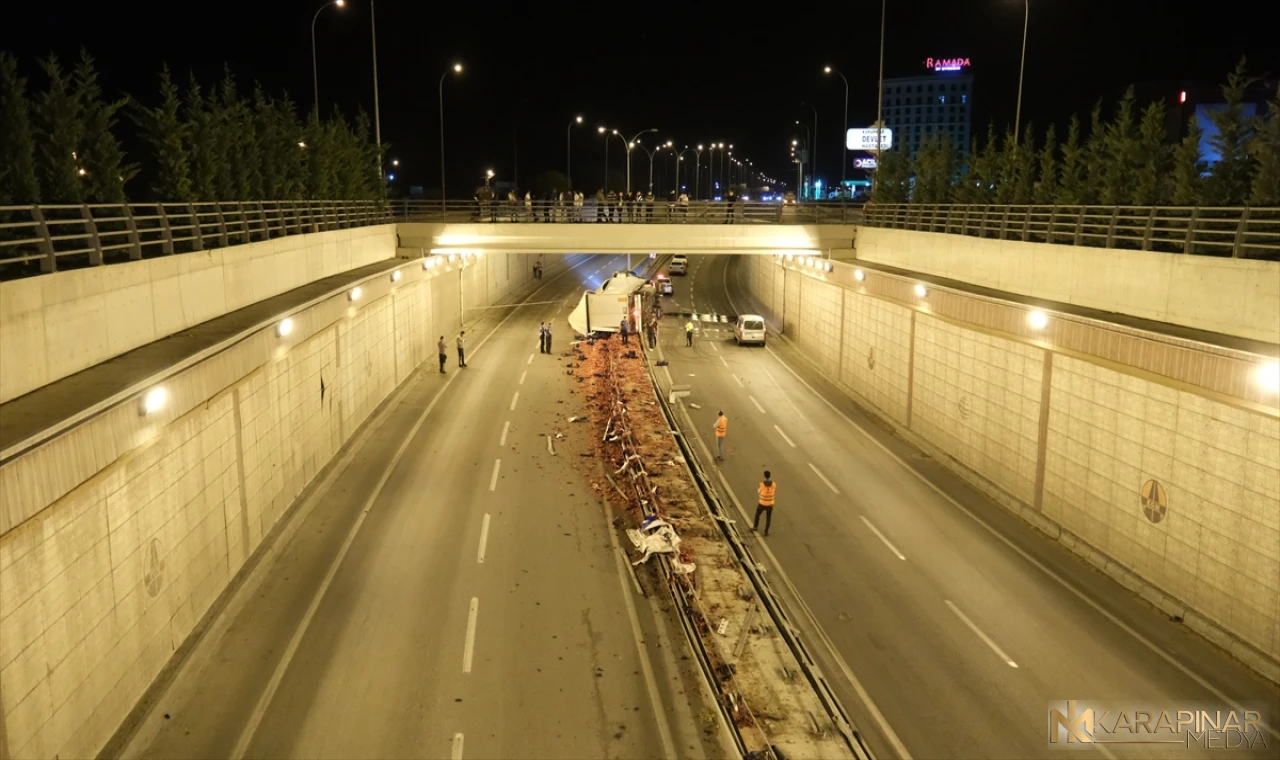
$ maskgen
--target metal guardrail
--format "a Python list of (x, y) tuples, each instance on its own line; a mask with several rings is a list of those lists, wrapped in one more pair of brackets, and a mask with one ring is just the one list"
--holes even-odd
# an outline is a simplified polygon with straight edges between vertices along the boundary
[(166, 203), (0, 206), (0, 279), (55, 272), (61, 269), (95, 266), (259, 241), (289, 235), (393, 222), (389, 204), (372, 201), (259, 201), (245, 202)]
[(1280, 207), (1193, 207), (1159, 206), (907, 204), (869, 204), (862, 209), (862, 224), (867, 226), (974, 236), (978, 237), (1106, 248), (1180, 253), (1223, 257), (1280, 260)]

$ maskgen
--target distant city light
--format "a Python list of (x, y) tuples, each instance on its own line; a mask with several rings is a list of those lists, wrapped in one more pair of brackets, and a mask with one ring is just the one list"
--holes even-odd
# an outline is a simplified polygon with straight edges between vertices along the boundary
[(392, 173), (387, 175), (389, 181), (394, 181), (396, 177), (394, 173)]
[(1187, 94), (1185, 90), (1184, 90), (1180, 92), (1180, 97), (1179, 102), (1181, 103), (1185, 103), (1187, 98)]

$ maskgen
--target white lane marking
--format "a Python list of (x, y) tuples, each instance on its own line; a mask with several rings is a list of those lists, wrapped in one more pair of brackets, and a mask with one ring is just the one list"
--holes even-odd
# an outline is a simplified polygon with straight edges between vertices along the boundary
[(526, 378), (527, 374), (527, 370), (523, 372), (522, 373), (519, 379), (518, 384), (521, 385), (523, 384)]
[(713, 350), (717, 352), (719, 352), (719, 350), (718, 345), (714, 342), (712, 342), (711, 345)]
[(477, 558), (478, 564), (483, 564), (486, 552), (487, 540), (491, 519), (490, 514), (486, 513), (483, 517), (480, 536)]
[(489, 491), (495, 491), (496, 489), (497, 482), (500, 469), (501, 459), (495, 459), (495, 463), (493, 469), (489, 486)]
[[(418, 432), (448, 388), (461, 373), (451, 373), (443, 385), (417, 419), (402, 443), (388, 463), (338, 552), (274, 670), (266, 688), (260, 695), (252, 713), (242, 729), (231, 756), (235, 760), (243, 758), (309, 627), (324, 597), (363, 523), (389, 478)], [(511, 310), (472, 350), (473, 358), (496, 332), (547, 286), (590, 261), (592, 257), (587, 257), (537, 288), (519, 303), (511, 305)], [(354, 448), (349, 454), (354, 455)]]
[[(921, 482), (1034, 567), (1140, 643), (1161, 659), (1195, 682), (1218, 699), (1238, 710), (1244, 710), (1243, 705), (1209, 682), (1105, 608), (1099, 603), (1018, 546), (914, 468), (905, 460), (878, 440), (818, 391), (785, 362), (770, 347), (765, 348), (782, 367), (789, 372), (816, 397), (858, 432)], [(1280, 739), (1280, 731), (1268, 724), (1267, 731), (1273, 738)]]
[(732, 374), (733, 379), (736, 381), (739, 386), (745, 388), (745, 386), (742, 381), (736, 374)]
[(723, 356), (718, 357), (722, 364), (725, 368), (729, 368), (727, 362)]
[(534, 354), (531, 353), (528, 358), (527, 362), (525, 363), (528, 365), (532, 364), (531, 363), (534, 359)]
[(500, 439), (500, 447), (504, 446), (508, 435), (510, 422), (505, 420), (504, 424)]
[(459, 732), (453, 735), (451, 746), (451, 760), (463, 760), (463, 756), (464, 734)]
[[(774, 570), (783, 581), (791, 596), (810, 622), (813, 630), (821, 640), (835, 662), (898, 755), (903, 760), (912, 760), (912, 756), (864, 687), (852, 671), (843, 655), (836, 647), (820, 624), (768, 544), (762, 542), (757, 545), (768, 557)], [(713, 468), (722, 486), (744, 521), (750, 521), (752, 517), (738, 497), (722, 468)], [(697, 443), (707, 461), (712, 458), (710, 450), (690, 418), (682, 401), (677, 408), (684, 422), (684, 429), (693, 431), (688, 437)]]
[(901, 560), (906, 560), (905, 556), (870, 522), (864, 516), (860, 516), (861, 521)]
[(518, 391), (514, 393), (509, 409), (510, 411), (514, 411), (519, 397), (519, 393)]
[(812, 463), (808, 463), (808, 465), (813, 471), (827, 486), (834, 493), (838, 495), (840, 492), (834, 484)]
[(755, 405), (759, 412), (766, 413), (766, 411), (754, 396), (749, 396), (751, 402)]
[(778, 425), (774, 425), (775, 429), (778, 433), (791, 447), (795, 448), (796, 444), (788, 437)]
[(478, 611), (478, 598), (473, 597), (470, 602), (465, 643), (463, 657), (463, 673), (470, 673), (472, 669), (472, 664), (474, 652), (474, 640), (476, 631)]
[(959, 617), (971, 631), (977, 635), (981, 640), (1012, 668), (1018, 668), (1017, 663), (1010, 658), (992, 639), (975, 624), (954, 604), (949, 600), (943, 600), (950, 610)]

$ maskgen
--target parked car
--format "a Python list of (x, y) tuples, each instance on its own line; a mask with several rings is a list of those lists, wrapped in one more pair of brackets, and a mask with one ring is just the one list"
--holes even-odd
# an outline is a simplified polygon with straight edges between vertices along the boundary
[(671, 275), (686, 275), (687, 271), (688, 261), (686, 255), (675, 255), (673, 258), (669, 267), (669, 271)]
[(738, 316), (734, 329), (735, 340), (739, 345), (755, 343), (763, 346), (766, 341), (766, 326), (762, 316), (749, 314)]

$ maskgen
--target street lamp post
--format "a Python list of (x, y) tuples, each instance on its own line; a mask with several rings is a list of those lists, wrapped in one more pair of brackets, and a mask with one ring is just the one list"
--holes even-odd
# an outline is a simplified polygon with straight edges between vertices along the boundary
[(630, 153), (633, 146), (641, 135), (652, 132), (657, 132), (658, 128), (649, 128), (639, 132), (629, 140), (625, 141), (627, 148), (627, 184), (626, 189), (629, 194), (631, 191), (631, 170)]
[(572, 129), (575, 124), (580, 124), (584, 121), (582, 116), (578, 116), (568, 124), (567, 131), (567, 148), (566, 171), (566, 177), (569, 181), (570, 189), (572, 189), (571, 166), (571, 141)]
[[(809, 127), (798, 120), (794, 123), (801, 126), (806, 129), (806, 146), (814, 146), (813, 137)], [(809, 157), (810, 165), (810, 174), (812, 175), (816, 173), (813, 168), (813, 158), (811, 154)], [(802, 185), (801, 194), (803, 196), (804, 189)], [(811, 200), (816, 200), (814, 199), (811, 192), (810, 197)]]
[(680, 164), (684, 159), (683, 157), (686, 152), (697, 152), (687, 146), (677, 154), (676, 188), (677, 196), (683, 189), (680, 182)]
[(605, 157), (605, 163), (603, 188), (606, 193), (608, 192), (608, 158), (609, 154), (608, 147), (608, 140), (609, 132), (605, 126), (598, 126), (598, 133), (602, 135), (604, 139)]
[(444, 72), (439, 81), (440, 144), (441, 166), (441, 193), (442, 211), (444, 210), (446, 202), (445, 150), (443, 92), (443, 84), (449, 72), (461, 73), (463, 66), (459, 63), (455, 63), (451, 70)]
[(652, 152), (648, 148), (637, 142), (636, 145), (648, 155), (649, 161), (649, 190), (652, 191), (653, 185), (653, 169), (654, 159), (657, 153), (661, 150), (661, 146), (656, 147)]
[(1023, 84), (1023, 76), (1025, 68), (1025, 61), (1027, 37), (1027, 33), (1029, 22), (1029, 0), (1024, 0), (1024, 33), (1023, 37), (1016, 110), (1015, 115), (1014, 140), (1014, 145), (1016, 146), (1019, 138), (1020, 120), (1020, 113)]
[(818, 145), (818, 116), (816, 107), (803, 102), (800, 105), (808, 105), (813, 112), (814, 116), (812, 138), (813, 136), (812, 153), (812, 171), (815, 177), (818, 175), (818, 167), (816, 159), (816, 153)]
[(370, 0), (371, 37), (372, 43), (374, 113), (375, 141), (378, 153), (377, 162), (380, 178), (384, 177), (383, 168), (383, 162), (382, 147), (380, 135), (380, 115), (377, 68), (376, 35), (376, 23), (374, 9), (374, 0)]
[[(841, 133), (842, 147), (842, 162), (841, 185), (841, 192), (844, 192), (847, 167), (847, 148), (848, 114), (849, 88), (847, 79), (842, 73), (830, 66), (823, 68), (827, 74), (836, 73), (843, 80), (845, 89), (845, 98), (843, 132)], [(883, 61), (883, 44), (881, 47), (881, 61)], [(883, 25), (882, 27), (882, 37), (883, 35)]]
[(313, 109), (318, 118), (320, 113), (318, 95), (318, 71), (316, 49), (316, 43), (315, 28), (318, 17), (323, 10), (331, 5), (335, 5), (340, 8), (345, 5), (345, 0), (331, 0), (320, 7), (313, 16), (313, 20), (311, 26), (311, 33), (313, 65)]
[(695, 165), (695, 189), (694, 198), (700, 200), (699, 192), (700, 182), (700, 161), (701, 153), (704, 149), (702, 145), (697, 145), (695, 152), (696, 156)]

